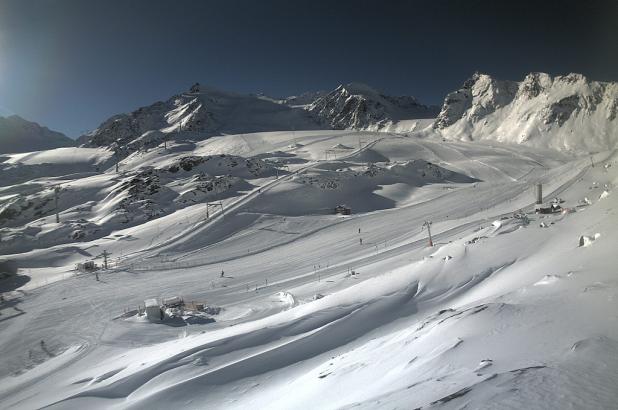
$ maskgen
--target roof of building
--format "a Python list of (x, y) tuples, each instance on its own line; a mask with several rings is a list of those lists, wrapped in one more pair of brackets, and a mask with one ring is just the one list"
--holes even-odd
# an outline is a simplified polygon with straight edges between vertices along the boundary
[(146, 308), (148, 307), (159, 306), (157, 299), (146, 299), (144, 303)]

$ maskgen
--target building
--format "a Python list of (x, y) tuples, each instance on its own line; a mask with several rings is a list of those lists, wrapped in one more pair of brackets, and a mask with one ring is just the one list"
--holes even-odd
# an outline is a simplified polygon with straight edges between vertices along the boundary
[(346, 205), (340, 204), (335, 207), (335, 214), (346, 215), (350, 215), (351, 213), (351, 208)]
[(172, 296), (174, 297), (163, 298), (162, 303), (163, 307), (179, 308), (183, 306), (184, 306), (184, 302), (181, 297), (177, 296)]
[(77, 264), (77, 270), (84, 272), (91, 272), (96, 270), (97, 266), (94, 261), (85, 261), (87, 262)]
[(153, 322), (157, 322), (163, 320), (163, 313), (157, 299), (148, 299), (144, 301), (147, 319)]

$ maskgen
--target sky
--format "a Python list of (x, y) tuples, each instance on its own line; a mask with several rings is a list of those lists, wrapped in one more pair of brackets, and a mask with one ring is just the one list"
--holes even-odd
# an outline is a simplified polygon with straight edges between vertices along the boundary
[(315, 90), (331, 90), (341, 83), (362, 82), (393, 95), (413, 95), (425, 104), (440, 104), (447, 93), (456, 89), (477, 70), (504, 79), (521, 80), (528, 72), (541, 71), (556, 75), (579, 71), (594, 80), (618, 81), (618, 1), (538, 1), (435, 0), (429, 1), (271, 0), (173, 1), (139, 0), (0, 0), (0, 115), (17, 114), (75, 138), (114, 115), (169, 98), (198, 82), (224, 90), (245, 93), (262, 93), (279, 97)]

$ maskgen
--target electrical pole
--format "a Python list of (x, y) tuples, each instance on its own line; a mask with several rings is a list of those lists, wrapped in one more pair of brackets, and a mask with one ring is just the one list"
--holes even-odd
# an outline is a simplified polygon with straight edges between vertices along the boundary
[(105, 249), (103, 252), (104, 262), (104, 269), (108, 270), (108, 262), (107, 258), (109, 254), (108, 253)]
[(426, 227), (428, 232), (428, 236), (429, 244), (430, 247), (433, 247), (433, 243), (432, 238), (430, 227), (432, 223), (431, 221), (425, 221), (423, 225), (423, 228)]
[(211, 206), (220, 207), (221, 209), (221, 214), (223, 217), (224, 211), (223, 206), (221, 201), (217, 203), (211, 203), (207, 202), (206, 205), (207, 206), (206, 211), (206, 218), (208, 221), (209, 217), (209, 207)]
[(59, 187), (55, 187), (54, 190), (55, 208), (56, 223), (59, 223), (59, 219), (58, 200), (60, 188)]
[(542, 204), (543, 202), (542, 185), (543, 184), (540, 183), (536, 184), (536, 189), (535, 194), (536, 192), (536, 204)]

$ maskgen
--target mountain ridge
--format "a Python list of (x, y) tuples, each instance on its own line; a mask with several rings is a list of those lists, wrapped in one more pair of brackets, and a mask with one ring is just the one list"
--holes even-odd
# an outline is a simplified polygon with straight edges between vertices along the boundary
[(50, 129), (35, 122), (29, 121), (17, 115), (11, 115), (4, 117), (0, 116), (0, 153), (18, 153), (43, 150), (71, 146), (75, 145), (74, 141), (62, 133)]
[(437, 107), (422, 105), (414, 96), (389, 96), (363, 83), (349, 83), (344, 85), (340, 85), (334, 90), (313, 102), (308, 109), (333, 129), (347, 129), (378, 130), (389, 126), (398, 121), (425, 118), (433, 118), (437, 113)]
[(499, 80), (489, 75), (477, 72), (457, 90), (448, 94), (445, 99), (441, 110), (433, 124), (433, 129), (446, 138), (464, 140), (490, 140), (519, 144), (523, 143), (565, 151), (577, 151), (596, 152), (615, 148), (618, 144), (618, 122), (616, 118), (618, 111), (618, 83), (593, 81), (580, 74), (573, 73), (553, 77), (545, 73), (535, 72), (527, 74), (522, 81)]
[(300, 129), (313, 130), (328, 128), (343, 129), (378, 129), (403, 119), (424, 118), (437, 114), (437, 110), (420, 104), (414, 97), (405, 96), (393, 97), (385, 95), (368, 86), (357, 83), (341, 85), (329, 93), (311, 92), (281, 99), (277, 99), (260, 94), (246, 95), (222, 91), (196, 83), (188, 91), (137, 109), (129, 113), (118, 114), (106, 120), (95, 130), (78, 138), (78, 143), (87, 147), (107, 146), (116, 150), (132, 150), (141, 145), (146, 147), (159, 144), (166, 138), (194, 138), (203, 139), (211, 136), (227, 134)]

